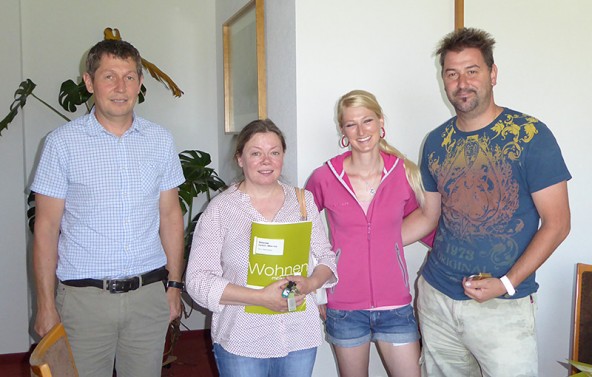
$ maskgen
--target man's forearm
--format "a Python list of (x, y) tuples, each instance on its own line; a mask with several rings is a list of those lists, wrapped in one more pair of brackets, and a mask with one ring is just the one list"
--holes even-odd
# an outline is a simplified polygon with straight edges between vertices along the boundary
[(33, 254), (33, 265), (36, 287), (36, 296), (37, 310), (34, 327), (35, 331), (42, 337), (56, 324), (60, 321), (55, 302), (56, 273), (57, 259), (57, 241), (58, 235), (41, 229), (36, 226)]
[(58, 240), (60, 232), (60, 224), (63, 213), (65, 200), (53, 198), (36, 193), (36, 203), (37, 211), (35, 226), (33, 252), (33, 267), (35, 276), (37, 299), (38, 316), (55, 311), (55, 299), (56, 273), (58, 254)]
[(519, 258), (506, 275), (514, 287), (516, 287), (537, 270), (550, 256), (568, 235), (569, 231), (569, 227), (553, 227), (549, 226), (547, 227), (543, 224), (531, 241), (523, 255)]
[[(48, 241), (38, 240), (36, 236), (33, 255), (33, 262), (36, 286), (37, 302), (38, 311), (55, 309), (55, 294), (57, 258), (57, 243), (55, 247)], [(46, 246), (39, 245), (44, 243)]]
[(182, 214), (178, 201), (178, 195), (176, 190), (170, 190), (162, 194), (161, 200), (160, 227), (160, 237), (167, 259), (167, 263), (166, 267), (169, 272), (169, 280), (176, 281), (181, 281), (183, 275), (184, 263), (184, 226)]
[(176, 226), (172, 224), (169, 224), (161, 226), (161, 240), (167, 259), (167, 263), (166, 267), (169, 272), (169, 280), (177, 281), (181, 281), (183, 274), (184, 262), (183, 264), (184, 256), (184, 233), (182, 225), (182, 218), (181, 221), (181, 226)]
[(570, 232), (570, 212), (567, 191), (567, 183), (564, 181), (539, 191), (532, 194), (533, 200), (541, 218), (541, 226), (535, 234), (525, 251), (506, 275), (514, 287), (516, 287), (541, 266), (564, 240)]

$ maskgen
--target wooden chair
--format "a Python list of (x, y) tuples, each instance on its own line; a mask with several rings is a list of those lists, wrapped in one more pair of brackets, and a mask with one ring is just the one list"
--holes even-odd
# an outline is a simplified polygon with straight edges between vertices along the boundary
[(42, 338), (31, 354), (29, 361), (31, 368), (32, 376), (47, 377), (78, 377), (78, 373), (75, 364), (70, 345), (64, 328), (62, 324), (58, 323)]
[[(571, 353), (571, 359), (577, 361), (588, 363), (592, 363), (592, 265), (578, 263), (577, 267), (574, 308), (573, 339)], [(577, 371), (572, 368), (572, 373)]]

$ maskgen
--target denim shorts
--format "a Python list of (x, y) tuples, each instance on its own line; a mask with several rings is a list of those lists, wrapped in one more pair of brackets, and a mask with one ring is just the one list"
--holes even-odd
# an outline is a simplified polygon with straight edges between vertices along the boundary
[(355, 347), (373, 341), (381, 341), (396, 344), (401, 344), (412, 343), (419, 340), (419, 333), (416, 319), (411, 304), (406, 306), (390, 310), (343, 310), (327, 309), (326, 329), (327, 341), (332, 344), (339, 347)]

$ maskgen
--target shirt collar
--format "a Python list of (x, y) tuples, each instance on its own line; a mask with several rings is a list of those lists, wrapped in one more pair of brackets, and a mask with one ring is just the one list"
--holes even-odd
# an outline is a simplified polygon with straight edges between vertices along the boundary
[[(97, 136), (102, 132), (109, 134), (111, 134), (100, 124), (95, 115), (95, 108), (94, 105), (87, 117), (87, 131), (89, 135), (93, 136)], [(134, 112), (133, 117), (133, 121), (131, 127), (123, 134), (125, 135), (137, 132), (141, 135), (145, 132), (145, 124), (139, 119)]]

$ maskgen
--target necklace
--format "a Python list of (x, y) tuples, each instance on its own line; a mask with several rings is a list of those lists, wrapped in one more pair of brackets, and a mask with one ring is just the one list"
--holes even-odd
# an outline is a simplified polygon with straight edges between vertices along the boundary
[(359, 178), (365, 183), (366, 189), (371, 196), (374, 196), (376, 192), (376, 189), (372, 183), (374, 183), (375, 179), (376, 178), (372, 178), (370, 182), (367, 181), (361, 177)]
[(375, 188), (366, 181), (364, 180), (365, 185), (367, 190), (371, 196), (375, 196), (374, 195), (376, 191)]
[[(376, 193), (380, 185), (382, 179), (383, 167), (383, 163), (381, 158), (376, 160), (374, 163), (370, 162), (355, 165), (350, 156), (349, 160), (346, 160), (347, 164), (346, 171), (349, 170), (348, 173), (358, 181), (357, 185), (359, 190), (368, 194), (362, 194), (360, 193), (362, 197), (373, 197)], [(360, 181), (364, 183), (364, 186), (361, 186)]]

